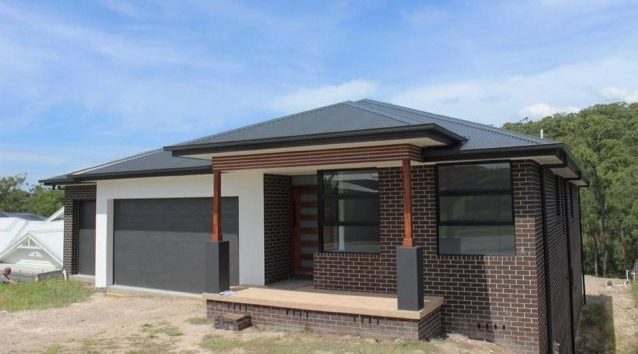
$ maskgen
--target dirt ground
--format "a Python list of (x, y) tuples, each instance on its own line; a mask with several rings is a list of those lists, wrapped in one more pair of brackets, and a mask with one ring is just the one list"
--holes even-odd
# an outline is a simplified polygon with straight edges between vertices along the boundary
[(630, 287), (621, 279), (615, 279), (601, 278), (590, 276), (585, 276), (587, 299), (588, 303), (594, 301), (604, 303), (610, 312), (613, 319), (613, 338), (607, 338), (612, 342), (609, 347), (617, 353), (634, 353), (637, 347), (638, 329), (638, 309), (631, 295)]
[[(436, 339), (429, 343), (402, 346), (392, 342), (378, 342), (367, 339), (339, 336), (328, 336), (305, 332), (296, 334), (267, 331), (256, 328), (250, 328), (239, 333), (214, 329), (204, 317), (205, 312), (203, 300), (197, 298), (131, 295), (127, 296), (95, 293), (88, 301), (57, 309), (23, 311), (10, 313), (0, 311), (0, 353), (197, 353), (221, 350), (235, 353), (254, 352), (249, 349), (237, 349), (237, 343), (253, 342), (260, 345), (276, 346), (280, 343), (299, 341), (306, 341), (311, 349), (313, 343), (335, 343), (329, 350), (309, 350), (311, 352), (331, 353), (352, 352), (352, 343), (362, 343), (355, 352), (383, 352), (389, 349), (397, 353), (483, 353), (506, 354), (508, 350), (490, 343), (471, 340), (459, 335), (451, 335), (444, 339)], [(621, 280), (586, 276), (586, 288), (589, 302), (605, 302), (613, 318), (613, 338), (609, 338), (615, 353), (629, 353), (635, 350), (638, 333), (638, 309), (634, 303), (628, 286)], [(207, 338), (209, 345), (212, 337), (216, 346), (205, 346)]]
[[(402, 349), (394, 343), (378, 343), (369, 339), (349, 338), (341, 336), (322, 336), (312, 333), (289, 334), (264, 331), (257, 328), (250, 328), (239, 333), (214, 329), (204, 318), (205, 311), (203, 301), (197, 298), (106, 295), (97, 293), (86, 302), (74, 304), (64, 309), (34, 310), (0, 314), (0, 352), (17, 353), (93, 353), (97, 352), (120, 353), (159, 353), (163, 352), (182, 353), (210, 352), (210, 348), (201, 348), (202, 339), (211, 335), (230, 343), (275, 337), (283, 341), (307, 340), (319, 343), (335, 343), (334, 350), (326, 351), (336, 353), (349, 351), (354, 340), (364, 345), (356, 352), (383, 352), (392, 347), (392, 352), (429, 353), (509, 353), (509, 351), (490, 343), (471, 340), (459, 335), (454, 335), (423, 344)], [(241, 349), (230, 352), (246, 352)]]

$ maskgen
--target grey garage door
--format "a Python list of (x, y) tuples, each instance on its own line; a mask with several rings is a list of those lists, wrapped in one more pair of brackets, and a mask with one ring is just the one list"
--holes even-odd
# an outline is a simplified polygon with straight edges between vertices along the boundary
[[(212, 202), (210, 198), (177, 198), (173, 199), (137, 199), (115, 200), (114, 207), (113, 265), (113, 279), (115, 284), (178, 291), (195, 293), (204, 292), (205, 267), (205, 243), (210, 240), (212, 227)], [(231, 275), (231, 284), (237, 284), (239, 259), (238, 244), (238, 198), (222, 198), (222, 230), (224, 239), (230, 241)]]
[(86, 275), (95, 275), (95, 249), (96, 245), (95, 240), (96, 201), (80, 201), (78, 207), (79, 211), (78, 248), (78, 273)]

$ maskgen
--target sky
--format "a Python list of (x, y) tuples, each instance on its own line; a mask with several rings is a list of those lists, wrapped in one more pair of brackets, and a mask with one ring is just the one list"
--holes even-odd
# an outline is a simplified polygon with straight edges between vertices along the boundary
[(633, 0), (409, 1), (169, 1), (0, 1), (0, 176), (27, 173), (29, 183), (125, 156), (276, 117), (342, 101), (370, 98), (497, 126), (525, 118), (536, 119), (558, 112), (572, 112), (597, 103), (638, 101), (638, 2)]

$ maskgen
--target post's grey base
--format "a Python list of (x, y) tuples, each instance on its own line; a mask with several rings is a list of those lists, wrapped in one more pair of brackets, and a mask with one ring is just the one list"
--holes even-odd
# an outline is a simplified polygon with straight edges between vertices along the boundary
[(423, 247), (405, 247), (399, 246), (396, 250), (397, 293), (398, 305), (398, 310), (421, 310), (424, 306), (423, 275)]
[(206, 243), (205, 252), (206, 252), (205, 259), (206, 272), (205, 287), (205, 292), (214, 293), (219, 293), (230, 289), (230, 276), (229, 241), (212, 242), (210, 241)]

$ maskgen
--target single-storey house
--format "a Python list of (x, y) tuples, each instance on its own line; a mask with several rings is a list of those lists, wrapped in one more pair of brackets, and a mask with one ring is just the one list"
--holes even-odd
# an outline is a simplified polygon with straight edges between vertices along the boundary
[(64, 265), (68, 272), (93, 275), (96, 288), (135, 287), (204, 294), (209, 317), (229, 312), (249, 314), (255, 324), (283, 328), (310, 328), (322, 331), (380, 337), (426, 339), (443, 331), (459, 333), (509, 346), (521, 353), (573, 352), (574, 330), (585, 297), (582, 269), (579, 187), (585, 184), (578, 166), (563, 144), (449, 117), (367, 99), (343, 102), (196, 139), (42, 181), (65, 189), (65, 230)]

